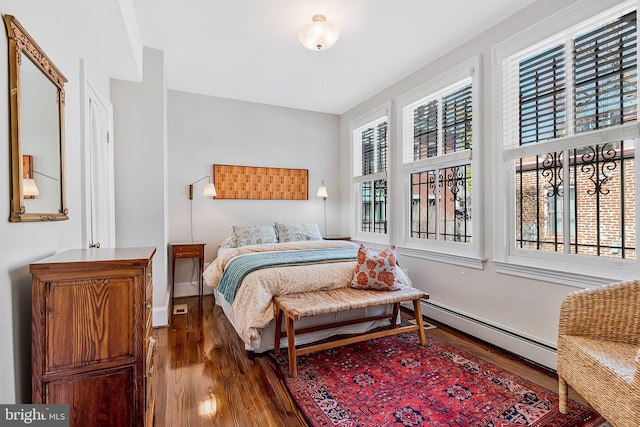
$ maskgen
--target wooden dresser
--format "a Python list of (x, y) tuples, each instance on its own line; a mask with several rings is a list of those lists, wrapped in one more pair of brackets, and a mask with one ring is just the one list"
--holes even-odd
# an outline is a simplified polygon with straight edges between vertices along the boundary
[(139, 427), (153, 424), (154, 400), (151, 385), (155, 342), (151, 335), (152, 293), (152, 259), (156, 248), (99, 249), (72, 250), (31, 263), (32, 285), (32, 395), (34, 404), (70, 404), (70, 426)]

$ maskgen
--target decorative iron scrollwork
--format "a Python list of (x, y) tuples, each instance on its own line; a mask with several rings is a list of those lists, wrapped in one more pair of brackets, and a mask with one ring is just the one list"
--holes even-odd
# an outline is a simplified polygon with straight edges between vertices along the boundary
[(546, 195), (549, 197), (562, 196), (562, 187), (563, 183), (562, 170), (563, 163), (562, 152), (554, 152), (552, 153), (547, 153), (542, 162), (542, 167), (541, 176), (546, 180), (547, 186)]
[(466, 167), (456, 167), (447, 169), (446, 180), (447, 186), (452, 195), (451, 201), (462, 201), (458, 196), (461, 189), (465, 187), (466, 183)]
[(617, 151), (611, 142), (607, 144), (585, 147), (587, 151), (580, 156), (582, 163), (580, 170), (584, 173), (589, 175), (589, 179), (593, 185), (593, 189), (588, 189), (587, 194), (592, 196), (598, 194), (603, 195), (607, 195), (611, 192), (606, 186), (612, 173), (618, 166), (617, 160), (618, 156)]

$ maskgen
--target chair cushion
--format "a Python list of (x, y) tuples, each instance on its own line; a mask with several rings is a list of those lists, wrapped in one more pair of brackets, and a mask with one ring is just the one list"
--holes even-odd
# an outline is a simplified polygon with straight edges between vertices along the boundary
[(577, 358), (588, 361), (593, 364), (594, 369), (599, 370), (601, 369), (609, 371), (629, 385), (633, 382), (636, 369), (635, 359), (638, 348), (632, 345), (624, 343), (598, 340), (596, 340), (581, 336), (563, 336), (562, 339), (567, 343), (567, 347), (576, 353)]
[(640, 394), (637, 389), (636, 370), (637, 365), (634, 360), (638, 349), (635, 345), (617, 342), (597, 340), (581, 336), (560, 335), (558, 339), (558, 375), (566, 380), (568, 384), (580, 394), (592, 407), (613, 424), (623, 426), (637, 426), (629, 420), (640, 420)]

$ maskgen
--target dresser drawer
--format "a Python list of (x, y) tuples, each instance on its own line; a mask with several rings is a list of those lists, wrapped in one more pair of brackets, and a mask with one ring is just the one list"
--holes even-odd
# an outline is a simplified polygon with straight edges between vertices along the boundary
[(152, 295), (153, 279), (152, 266), (151, 262), (146, 270), (145, 283), (145, 297), (146, 299), (150, 299)]
[(174, 252), (174, 258), (185, 258), (204, 257), (204, 249), (203, 245), (196, 245), (192, 246), (176, 246), (173, 248)]

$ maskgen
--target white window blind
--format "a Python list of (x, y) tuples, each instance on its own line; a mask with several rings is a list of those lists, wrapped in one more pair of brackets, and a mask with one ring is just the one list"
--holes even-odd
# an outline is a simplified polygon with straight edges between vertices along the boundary
[(353, 145), (354, 177), (369, 175), (386, 172), (387, 168), (388, 150), (388, 139), (387, 118), (383, 117), (364, 126), (354, 129), (352, 137)]
[(402, 139), (403, 153), (402, 158), (405, 165), (413, 164), (418, 165), (434, 162), (420, 162), (418, 161), (472, 149), (472, 91), (471, 78), (468, 77), (430, 95), (403, 107), (402, 112)]
[[(502, 107), (503, 147), (507, 149), (573, 136), (578, 133), (596, 130), (637, 120), (637, 93), (636, 12), (628, 6), (607, 13), (569, 29), (556, 36), (502, 60), (502, 75), (503, 93)], [(603, 135), (602, 142), (608, 138)]]

